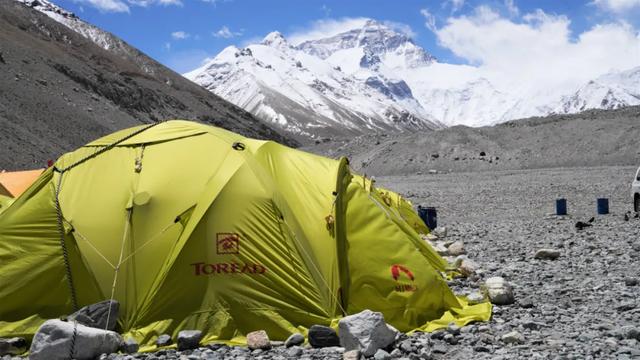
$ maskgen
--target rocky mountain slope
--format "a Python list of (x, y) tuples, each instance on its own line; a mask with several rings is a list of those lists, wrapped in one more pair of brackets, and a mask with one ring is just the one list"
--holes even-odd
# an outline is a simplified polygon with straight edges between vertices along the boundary
[(73, 15), (43, 0), (24, 1), (0, 0), (0, 127), (0, 169), (15, 169), (44, 166), (48, 159), (55, 159), (62, 153), (118, 129), (173, 118), (189, 119), (213, 124), (254, 137), (271, 139), (295, 144), (245, 111), (219, 98), (153, 60), (114, 36), (83, 22)]
[(406, 35), (374, 20), (368, 20), (361, 26), (337, 35), (292, 45), (278, 32), (271, 33), (260, 43), (241, 48), (228, 47), (206, 65), (184, 75), (206, 88), (261, 118), (297, 135), (316, 138), (338, 134), (348, 135), (394, 130), (436, 129), (442, 124), (449, 126), (456, 125), (483, 126), (526, 117), (579, 112), (589, 109), (613, 109), (640, 104), (640, 68), (606, 74), (583, 84), (578, 83), (560, 88), (530, 89), (525, 90), (494, 83), (478, 67), (441, 63)]
[(395, 135), (383, 134), (362, 136), (347, 140), (337, 140), (321, 142), (305, 149), (332, 157), (349, 156), (352, 167), (361, 172), (373, 175), (426, 174), (431, 170), (441, 172), (455, 172), (560, 167), (629, 165), (640, 166), (640, 105), (614, 110), (591, 110), (571, 115), (560, 115), (511, 121), (499, 125), (475, 128), (463, 126), (456, 126), (432, 132), (418, 132), (407, 135)]

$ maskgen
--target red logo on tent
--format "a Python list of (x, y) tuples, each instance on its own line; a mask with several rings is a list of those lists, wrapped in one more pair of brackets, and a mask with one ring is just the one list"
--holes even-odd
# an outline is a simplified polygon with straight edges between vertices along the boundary
[[(390, 269), (392, 277), (397, 283), (395, 287), (395, 291), (402, 292), (413, 292), (417, 291), (417, 286), (413, 283), (415, 279), (414, 274), (406, 267), (402, 265), (393, 264)], [(401, 274), (404, 274), (412, 283), (404, 283), (399, 281)]]
[(217, 245), (216, 249), (218, 254), (222, 255), (231, 254), (239, 254), (239, 242), (240, 238), (238, 234), (234, 233), (217, 233)]

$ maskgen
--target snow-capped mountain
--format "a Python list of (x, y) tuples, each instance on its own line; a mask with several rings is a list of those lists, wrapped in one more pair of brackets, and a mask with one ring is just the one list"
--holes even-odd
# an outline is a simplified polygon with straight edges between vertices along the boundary
[[(356, 74), (325, 58), (352, 48), (352, 43), (327, 42), (317, 49), (307, 43), (304, 47), (293, 47), (279, 32), (271, 32), (261, 43), (250, 45), (243, 49), (232, 46), (227, 48), (204, 66), (184, 75), (220, 96), (244, 108), (258, 117), (272, 122), (290, 132), (307, 138), (341, 134), (346, 135), (374, 131), (413, 129), (432, 129), (441, 127), (414, 97), (410, 88), (405, 81), (376, 71), (366, 71)], [(374, 68), (378, 66), (380, 50), (386, 43), (373, 41), (370, 35), (376, 35), (382, 40), (388, 39), (375, 32), (352, 35), (352, 41), (364, 42), (368, 45), (358, 49), (368, 54), (359, 56), (361, 68)], [(430, 61), (428, 54), (422, 54), (422, 61)], [(402, 46), (406, 40), (396, 42)]]
[(514, 119), (558, 113), (573, 113), (592, 108), (610, 109), (639, 104), (640, 68), (619, 73), (608, 74), (585, 84), (579, 84), (573, 89), (549, 89), (521, 91), (492, 83), (478, 67), (441, 63), (419, 46), (408, 36), (374, 20), (368, 20), (363, 26), (329, 37), (291, 44), (278, 32), (271, 33), (259, 44), (250, 45), (242, 49), (230, 46), (202, 67), (184, 75), (190, 79), (259, 117), (277, 124), (287, 130), (305, 136), (321, 135), (331, 129), (341, 132), (356, 133), (389, 129), (417, 129), (460, 124), (472, 126), (490, 125)]

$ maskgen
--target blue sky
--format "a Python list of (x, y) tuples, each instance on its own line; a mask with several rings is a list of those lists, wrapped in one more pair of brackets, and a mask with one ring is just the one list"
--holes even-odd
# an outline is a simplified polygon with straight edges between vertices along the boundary
[[(460, 48), (462, 31), (479, 31), (464, 26), (464, 18), (473, 18), (477, 27), (488, 21), (503, 21), (514, 26), (525, 24), (533, 29), (542, 28), (541, 23), (555, 21), (566, 27), (568, 42), (580, 42), (580, 36), (599, 26), (613, 24), (636, 36), (640, 27), (640, 0), (595, 0), (589, 1), (561, 0), (465, 0), (421, 1), (414, 0), (392, 1), (373, 0), (341, 1), (325, 0), (321, 1), (194, 0), (52, 0), (57, 4), (76, 13), (85, 20), (115, 34), (152, 57), (179, 72), (191, 70), (229, 45), (242, 45), (257, 41), (275, 29), (292, 38), (303, 37), (314, 31), (318, 33), (345, 26), (353, 19), (365, 17), (389, 22), (400, 29), (411, 34), (416, 42), (443, 62), (470, 64), (484, 63), (492, 56), (485, 54), (493, 49), (481, 43), (475, 52)], [(464, 41), (483, 42), (483, 37), (471, 38), (467, 36)], [(485, 37), (490, 38), (495, 34), (489, 33)], [(503, 40), (506, 47), (511, 42)]]

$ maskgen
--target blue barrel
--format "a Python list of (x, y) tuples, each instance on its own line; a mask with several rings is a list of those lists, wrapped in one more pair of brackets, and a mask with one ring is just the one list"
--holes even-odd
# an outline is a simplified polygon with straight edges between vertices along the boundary
[(425, 207), (419, 206), (418, 209), (418, 214), (428, 228), (432, 230), (436, 228), (437, 226), (437, 213), (436, 208), (432, 207)]
[(560, 199), (556, 199), (556, 215), (567, 215), (567, 204), (566, 199), (562, 198), (558, 198)]
[(598, 198), (597, 201), (597, 213), (601, 215), (608, 214), (609, 212), (609, 203), (607, 198)]

